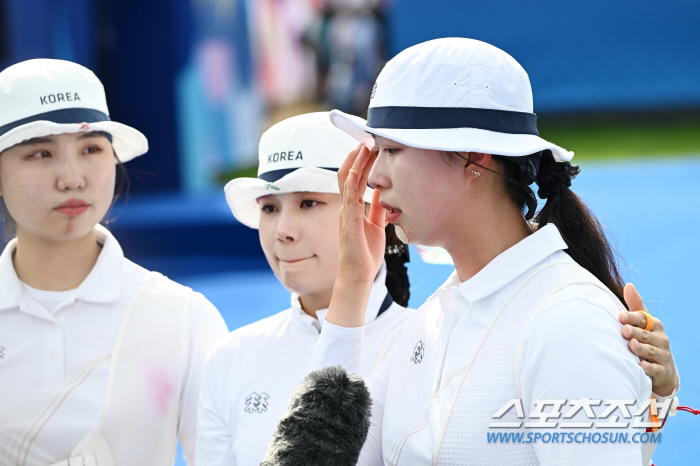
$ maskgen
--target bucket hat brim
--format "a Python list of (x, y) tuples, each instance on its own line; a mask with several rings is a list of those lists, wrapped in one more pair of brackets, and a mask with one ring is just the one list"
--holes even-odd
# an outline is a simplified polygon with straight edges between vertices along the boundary
[(102, 121), (90, 123), (57, 123), (45, 120), (37, 120), (17, 127), (0, 136), (0, 152), (30, 139), (68, 133), (91, 132), (106, 132), (112, 136), (112, 144), (114, 151), (121, 162), (127, 162), (148, 151), (148, 141), (142, 133), (132, 127), (113, 121)]
[(526, 134), (511, 134), (473, 128), (402, 129), (390, 128), (373, 128), (366, 125), (366, 120), (334, 109), (330, 114), (331, 121), (334, 125), (370, 147), (374, 145), (373, 135), (380, 136), (411, 147), (430, 150), (462, 152), (476, 152), (508, 156), (524, 156), (544, 150), (551, 150), (556, 161), (567, 162), (573, 158), (574, 153), (549, 142), (536, 135)]
[[(313, 192), (339, 194), (337, 172), (317, 167), (301, 167), (273, 182), (269, 182), (260, 178), (237, 178), (228, 182), (224, 188), (227, 202), (235, 218), (243, 224), (251, 228), (258, 230), (261, 210), (258, 202), (260, 198), (270, 195), (275, 195), (299, 192)], [(373, 190), (368, 187), (364, 196), (365, 202), (371, 202)]]

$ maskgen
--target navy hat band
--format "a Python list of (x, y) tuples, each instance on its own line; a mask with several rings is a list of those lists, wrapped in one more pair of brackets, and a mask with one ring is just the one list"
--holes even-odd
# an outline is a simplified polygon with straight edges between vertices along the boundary
[(369, 108), (368, 113), (367, 126), (371, 128), (402, 129), (436, 129), (459, 128), (472, 128), (511, 134), (524, 134), (539, 135), (536, 123), (536, 114), (532, 113), (488, 109), (457, 107), (421, 107), (387, 106)]
[(60, 124), (91, 123), (106, 121), (111, 121), (109, 115), (98, 110), (87, 108), (68, 108), (42, 113), (18, 120), (0, 127), (0, 136), (20, 126), (36, 121), (49, 121)]
[[(263, 173), (258, 176), (258, 178), (268, 182), (275, 182), (287, 175), (301, 168), (307, 168), (305, 167), (295, 167), (297, 168), (282, 169), (274, 170)], [(319, 168), (330, 171), (337, 172), (340, 168), (315, 167), (313, 168)]]

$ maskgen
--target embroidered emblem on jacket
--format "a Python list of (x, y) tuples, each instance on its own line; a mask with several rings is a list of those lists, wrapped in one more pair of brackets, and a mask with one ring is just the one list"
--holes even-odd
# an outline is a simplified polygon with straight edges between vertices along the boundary
[(259, 394), (254, 392), (245, 397), (245, 406), (244, 411), (250, 413), (262, 413), (267, 410), (268, 404), (269, 395), (263, 392)]
[(416, 364), (418, 364), (422, 362), (424, 355), (424, 344), (423, 342), (419, 340), (417, 344), (415, 346), (413, 350), (413, 354), (410, 360), (412, 362)]

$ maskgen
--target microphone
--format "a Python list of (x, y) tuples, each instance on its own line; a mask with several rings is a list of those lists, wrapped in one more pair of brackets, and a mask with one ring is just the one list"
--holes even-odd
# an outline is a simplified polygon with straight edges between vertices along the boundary
[(340, 366), (333, 366), (309, 373), (295, 389), (290, 398), (287, 412), (279, 421), (265, 456), (260, 466), (355, 466), (367, 436), (370, 424), (371, 402), (370, 394), (360, 374), (349, 374)]

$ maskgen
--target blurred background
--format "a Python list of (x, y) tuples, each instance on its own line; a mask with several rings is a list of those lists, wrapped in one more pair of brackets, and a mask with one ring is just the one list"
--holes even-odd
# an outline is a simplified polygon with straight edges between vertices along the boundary
[[(150, 139), (150, 152), (127, 164), (131, 179), (130, 195), (113, 209), (111, 226), (130, 259), (201, 291), (220, 309), (231, 329), (288, 308), (290, 298), (268, 269), (258, 243), (257, 232), (238, 224), (229, 212), (221, 187), (234, 176), (256, 176), (258, 136), (270, 125), (295, 114), (334, 108), (364, 116), (373, 82), (385, 62), (404, 48), (432, 38), (455, 36), (475, 38), (496, 45), (511, 54), (529, 72), (541, 136), (574, 151), (583, 172), (573, 187), (598, 214), (621, 254), (625, 278), (636, 283), (651, 309), (666, 325), (683, 382), (680, 404), (700, 407), (700, 372), (696, 357), (698, 303), (693, 299), (698, 287), (700, 220), (700, 6), (697, 0), (635, 0), (568, 2), (545, 0), (518, 1), (418, 0), (0, 0), (0, 69), (26, 59), (44, 57), (72, 60), (93, 69), (105, 86), (112, 119), (136, 127)], [(681, 412), (667, 426), (655, 457), (656, 466), (699, 463), (700, 420)], [(418, 307), (451, 272), (451, 267), (424, 264), (414, 251), (409, 270), (412, 286), (411, 306)]]

